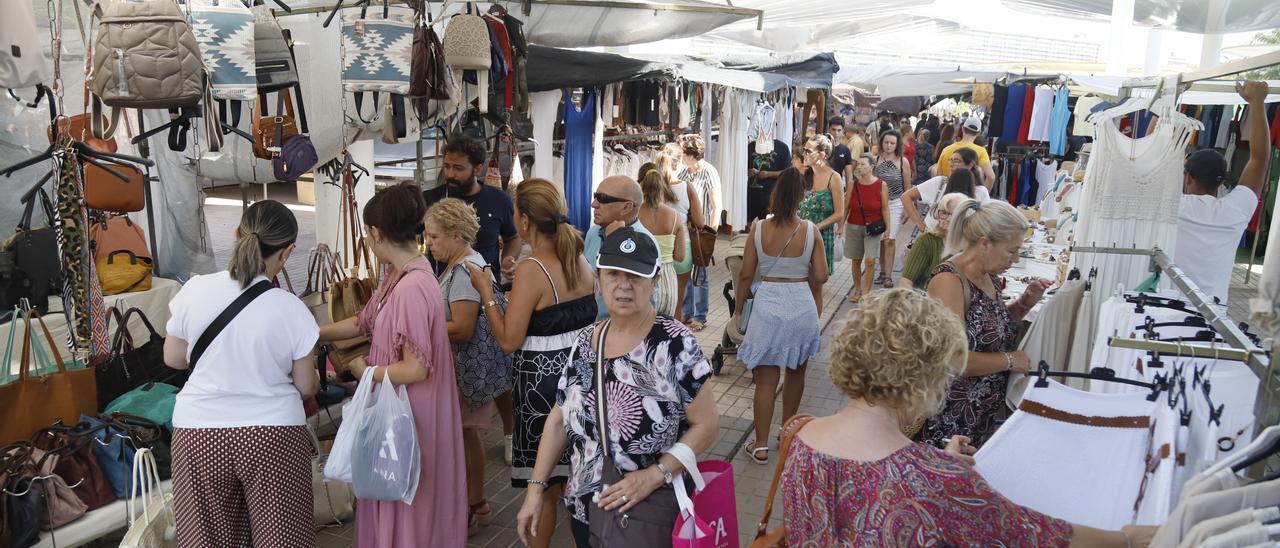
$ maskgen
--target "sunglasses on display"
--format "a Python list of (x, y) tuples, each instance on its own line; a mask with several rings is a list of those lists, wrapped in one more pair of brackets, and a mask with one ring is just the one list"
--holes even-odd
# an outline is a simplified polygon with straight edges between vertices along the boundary
[(614, 196), (600, 192), (595, 192), (593, 195), (594, 199), (602, 204), (608, 204), (630, 202), (631, 200), (624, 198)]

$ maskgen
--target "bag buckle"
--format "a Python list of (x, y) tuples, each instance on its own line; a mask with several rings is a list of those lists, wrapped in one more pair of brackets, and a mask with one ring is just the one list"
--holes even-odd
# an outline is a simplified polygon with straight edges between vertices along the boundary
[(285, 118), (282, 116), (275, 116), (273, 121), (277, 124), (281, 124), (284, 122)]

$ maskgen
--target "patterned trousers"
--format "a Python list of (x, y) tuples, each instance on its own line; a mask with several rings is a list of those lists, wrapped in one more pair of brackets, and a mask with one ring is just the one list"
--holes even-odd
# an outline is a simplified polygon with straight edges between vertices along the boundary
[(173, 482), (179, 545), (185, 548), (305, 548), (315, 546), (311, 468), (312, 442), (305, 425), (261, 427), (176, 429), (173, 435)]

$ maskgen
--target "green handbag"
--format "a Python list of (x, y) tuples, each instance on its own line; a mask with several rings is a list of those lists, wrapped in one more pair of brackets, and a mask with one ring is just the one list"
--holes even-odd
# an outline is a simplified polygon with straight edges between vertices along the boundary
[(115, 413), (122, 413), (142, 417), (162, 426), (171, 432), (173, 428), (172, 422), (176, 398), (179, 388), (165, 383), (148, 383), (123, 394), (109, 404), (103, 411), (103, 416)]

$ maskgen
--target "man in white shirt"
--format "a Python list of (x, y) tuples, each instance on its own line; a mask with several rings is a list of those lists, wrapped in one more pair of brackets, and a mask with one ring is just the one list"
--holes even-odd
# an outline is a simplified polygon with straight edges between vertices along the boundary
[[(1249, 122), (1250, 157), (1236, 186), (1224, 195), (1219, 196), (1229, 168), (1225, 159), (1217, 150), (1205, 149), (1196, 151), (1187, 158), (1184, 167), (1184, 188), (1180, 208), (1176, 248), (1173, 259), (1204, 294), (1225, 305), (1240, 238), (1255, 211), (1266, 175), (1269, 156), (1269, 130), (1265, 116), (1254, 115)], [(1249, 81), (1236, 84), (1237, 91), (1254, 113), (1265, 112), (1264, 102), (1269, 90), (1266, 82)]]

